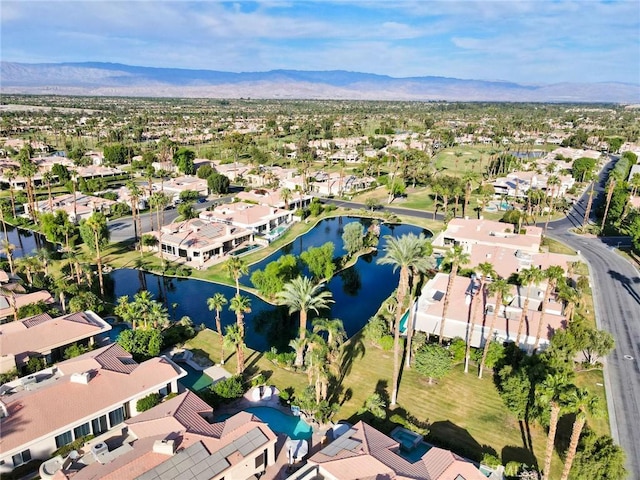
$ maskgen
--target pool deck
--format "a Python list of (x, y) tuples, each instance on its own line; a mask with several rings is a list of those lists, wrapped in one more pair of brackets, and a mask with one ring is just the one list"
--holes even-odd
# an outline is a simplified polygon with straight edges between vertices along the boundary
[[(292, 415), (290, 407), (281, 405), (278, 394), (274, 394), (268, 399), (253, 400), (252, 396), (253, 388), (243, 395), (244, 396), (228, 405), (220, 408), (216, 410), (215, 414), (229, 414), (231, 415), (250, 407), (263, 406), (276, 409), (288, 415)], [(294, 472), (305, 465), (306, 462), (300, 462), (291, 468), (288, 464), (288, 457), (284, 447), (287, 437), (285, 434), (278, 434), (276, 446), (276, 460), (275, 464), (268, 467), (262, 479), (267, 480), (283, 480), (287, 478)], [(323, 448), (326, 444), (325, 434), (330, 427), (319, 427), (316, 423), (309, 420), (302, 415), (303, 419), (313, 427), (312, 437), (309, 441), (309, 451), (307, 458), (311, 456)]]

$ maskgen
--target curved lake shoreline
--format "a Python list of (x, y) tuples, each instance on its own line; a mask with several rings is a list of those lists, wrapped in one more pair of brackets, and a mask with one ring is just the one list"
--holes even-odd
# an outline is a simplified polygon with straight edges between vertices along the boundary
[[(350, 266), (338, 273), (328, 282), (327, 287), (332, 293), (335, 301), (330, 312), (323, 312), (324, 316), (343, 320), (347, 335), (351, 336), (361, 329), (377, 311), (380, 305), (397, 286), (398, 273), (390, 266), (377, 265), (375, 260), (380, 253), (376, 251), (361, 256)], [(157, 298), (164, 301), (173, 317), (178, 319), (184, 315), (188, 315), (197, 326), (202, 323), (215, 330), (214, 313), (208, 310), (206, 300), (219, 291), (229, 300), (235, 293), (235, 287), (201, 279), (169, 277), (132, 269), (117, 269), (110, 274), (112, 295), (116, 298), (123, 295), (133, 296), (144, 285)], [(246, 315), (247, 333), (246, 343), (252, 349), (264, 351), (274, 346), (279, 349), (285, 349), (290, 339), (296, 336), (298, 327), (297, 316), (290, 317), (285, 308), (272, 305), (251, 292), (245, 290), (245, 294), (251, 298), (252, 312)], [(335, 256), (343, 254), (341, 237), (344, 226), (353, 222), (361, 222), (366, 228), (374, 219), (348, 216), (337, 216), (324, 219), (307, 231), (265, 258), (251, 265), (249, 274), (240, 279), (241, 285), (249, 285), (251, 273), (289, 252), (298, 256), (302, 251), (331, 241), (336, 245)], [(431, 235), (429, 231), (421, 227), (405, 224), (382, 224), (378, 251), (384, 250), (384, 235), (400, 236), (407, 233)], [(223, 326), (235, 323), (235, 315), (227, 308), (220, 313)]]

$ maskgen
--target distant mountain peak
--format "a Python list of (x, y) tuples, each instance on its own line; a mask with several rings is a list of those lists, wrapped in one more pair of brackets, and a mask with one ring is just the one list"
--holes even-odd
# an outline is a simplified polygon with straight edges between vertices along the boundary
[(127, 96), (199, 97), (222, 98), (266, 98), (393, 100), (415, 100), (541, 102), (589, 102), (640, 103), (640, 86), (615, 82), (595, 83), (560, 83), (545, 85), (526, 85), (500, 80), (477, 80), (432, 76), (399, 78), (383, 75), (342, 70), (312, 71), (281, 69), (263, 72), (227, 72), (211, 70), (136, 66), (106, 62), (76, 62), (29, 64), (1, 61), (0, 65), (1, 91), (5, 93), (45, 94), (53, 92), (58, 94)]

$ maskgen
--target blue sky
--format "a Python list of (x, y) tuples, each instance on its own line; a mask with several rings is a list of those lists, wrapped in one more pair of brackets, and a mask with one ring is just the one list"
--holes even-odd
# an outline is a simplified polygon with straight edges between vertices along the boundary
[(1, 60), (33, 63), (99, 61), (158, 67), (170, 67), (232, 71), (263, 71), (275, 69), (324, 70), (338, 69), (390, 75), (396, 77), (431, 75), (537, 84), (543, 83), (616, 81), (640, 84), (640, 3), (636, 0), (603, 1), (589, 0), (473, 0), (366, 0), (340, 1), (268, 0), (253, 2), (190, 1), (96, 0), (3, 0), (0, 6), (1, 30)]

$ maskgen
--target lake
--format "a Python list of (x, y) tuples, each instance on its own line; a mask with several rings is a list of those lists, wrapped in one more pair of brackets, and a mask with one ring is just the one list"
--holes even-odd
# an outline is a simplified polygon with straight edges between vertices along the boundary
[[(378, 252), (360, 257), (354, 266), (336, 275), (327, 285), (335, 300), (330, 312), (322, 315), (331, 318), (339, 318), (343, 321), (347, 334), (351, 336), (361, 329), (376, 312), (381, 304), (397, 286), (399, 273), (388, 266), (377, 265), (376, 260), (383, 252), (385, 234), (397, 237), (407, 233), (431, 235), (429, 231), (419, 227), (405, 224), (393, 225), (382, 224)], [(187, 314), (197, 326), (202, 323), (215, 330), (214, 312), (208, 310), (206, 300), (218, 291), (230, 300), (235, 294), (235, 288), (214, 283), (191, 279), (178, 279), (160, 276), (131, 269), (119, 269), (110, 274), (109, 288), (116, 299), (122, 295), (132, 296), (144, 286), (158, 299), (165, 301), (171, 315), (177, 319)], [(272, 346), (285, 350), (289, 340), (297, 336), (298, 321), (296, 313), (292, 319), (285, 308), (273, 306), (253, 295), (245, 292), (251, 298), (252, 312), (245, 316), (247, 345), (256, 350), (265, 351)], [(352, 217), (334, 217), (320, 222), (311, 230), (260, 262), (251, 266), (249, 275), (241, 278), (241, 285), (250, 285), (250, 274), (286, 253), (299, 254), (310, 247), (319, 246), (328, 241), (335, 243), (335, 256), (344, 254), (341, 237), (345, 224), (359, 221), (367, 228), (371, 220)], [(226, 307), (221, 316), (223, 325), (235, 323), (235, 315)]]

